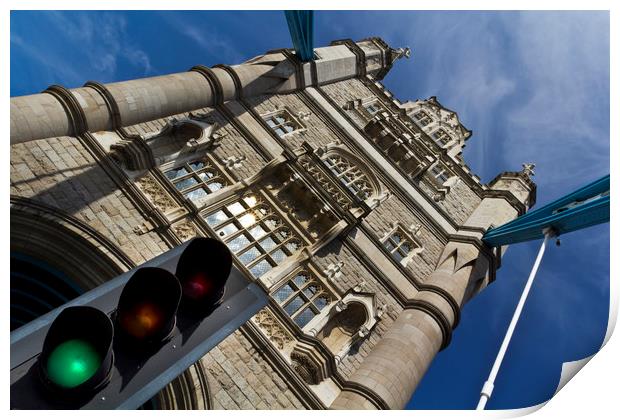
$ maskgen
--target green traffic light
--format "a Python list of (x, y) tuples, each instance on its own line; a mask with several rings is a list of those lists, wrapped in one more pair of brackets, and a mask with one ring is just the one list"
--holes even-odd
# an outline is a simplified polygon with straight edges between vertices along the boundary
[(47, 364), (47, 370), (49, 379), (61, 387), (69, 388), (73, 388), (85, 382), (94, 375), (100, 366), (102, 361), (100, 356), (93, 346), (89, 343), (83, 340), (77, 339), (72, 339), (61, 344), (50, 353)]

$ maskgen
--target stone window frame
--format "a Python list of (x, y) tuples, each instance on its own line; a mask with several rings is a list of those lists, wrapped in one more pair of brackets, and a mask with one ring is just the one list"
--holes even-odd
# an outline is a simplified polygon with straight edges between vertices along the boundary
[(443, 187), (447, 181), (451, 178), (449, 170), (442, 164), (438, 163), (430, 167), (428, 171), (429, 174), (434, 183)]
[[(390, 230), (387, 231), (380, 240), (384, 248), (391, 256), (394, 261), (405, 267), (412, 261), (415, 256), (421, 253), (424, 249), (420, 242), (416, 238), (421, 226), (413, 224), (408, 227), (403, 226), (400, 222), (394, 222)], [(409, 243), (409, 249), (404, 256), (401, 250), (403, 245)], [(392, 238), (397, 235), (401, 237), (400, 241), (397, 242)], [(393, 245), (392, 249), (388, 248), (387, 244)], [(400, 256), (400, 260), (396, 255), (396, 254)]]
[[(382, 106), (378, 105), (378, 101), (374, 101), (370, 103), (363, 105), (364, 108), (366, 112), (374, 117), (377, 113), (379, 113), (383, 110), (384, 110)], [(371, 108), (375, 109), (373, 110), (369, 109)]]
[[(174, 191), (184, 198), (183, 199), (192, 203), (199, 209), (206, 198), (206, 197), (230, 186), (236, 183), (226, 172), (223, 168), (219, 165), (207, 154), (202, 154), (198, 155), (194, 154), (183, 158), (184, 159), (172, 161), (159, 166), (159, 169)], [(206, 190), (207, 193), (195, 200), (187, 196), (187, 193), (199, 190), (200, 189)], [(167, 174), (177, 168), (184, 168), (186, 173), (171, 179)], [(189, 179), (194, 179), (196, 183), (181, 189), (178, 188), (177, 183)], [(207, 173), (209, 170), (214, 174), (207, 179), (200, 178), (200, 174)], [(197, 169), (192, 169), (191, 164), (201, 162), (205, 165)], [(213, 188), (208, 185), (215, 181), (223, 184), (218, 188)]]
[[(287, 137), (296, 133), (300, 133), (306, 131), (306, 127), (302, 124), (292, 111), (287, 107), (283, 107), (261, 115), (260, 116), (264, 123), (272, 133), (280, 139), (284, 139)], [(279, 134), (277, 131), (278, 127), (286, 125), (288, 123), (294, 130)], [(273, 126), (269, 124), (268, 120), (273, 120), (278, 117), (283, 118), (284, 122), (276, 122)]]
[(413, 116), (415, 120), (416, 123), (421, 127), (426, 127), (432, 124), (434, 120), (433, 119), (424, 109), (420, 109), (414, 113)]
[[(298, 267), (288, 275), (278, 282), (277, 286), (272, 288), (270, 295), (286, 315), (305, 333), (305, 328), (312, 320), (328, 311), (339, 298), (337, 294), (308, 265), (303, 265)], [(314, 290), (310, 296), (306, 293), (312, 286)], [(303, 318), (304, 314), (309, 312), (312, 315), (308, 318)], [(291, 306), (296, 302), (300, 303), (296, 306)], [(278, 296), (283, 290), (285, 294)]]
[(343, 185), (360, 200), (365, 201), (373, 195), (373, 189), (366, 174), (357, 165), (341, 155), (337, 154), (330, 154), (321, 157), (322, 161), (336, 178)]
[[(351, 100), (346, 103), (342, 106), (343, 109), (349, 111), (355, 110), (364, 120), (369, 121), (379, 114), (387, 112), (389, 108), (378, 98), (374, 96), (362, 98)], [(371, 113), (367, 108), (371, 106), (377, 108), (377, 111)]]
[(436, 194), (431, 197), (434, 201), (442, 201), (450, 191), (451, 188), (459, 182), (460, 178), (450, 168), (448, 163), (448, 165), (438, 160), (428, 168), (426, 177), (432, 188), (436, 189)]
[(337, 179), (339, 183), (348, 189), (348, 186), (341, 182), (340, 177), (332, 171), (329, 165), (327, 164), (326, 159), (332, 156), (336, 156), (345, 160), (363, 174), (368, 187), (371, 192), (366, 198), (360, 197), (356, 192), (350, 191), (356, 198), (367, 203), (371, 208), (375, 208), (390, 195), (381, 185), (378, 179), (366, 164), (346, 149), (342, 148), (339, 144), (335, 143), (316, 150), (316, 151), (322, 162)]
[[(369, 97), (371, 98), (366, 98), (359, 101), (359, 106), (356, 107), (357, 110), (366, 120), (370, 120), (379, 115), (387, 111), (387, 109), (383, 103), (379, 99), (375, 97)], [(369, 111), (368, 107), (375, 107), (377, 110), (374, 112)]]
[[(454, 140), (454, 139), (444, 128), (440, 127), (432, 132), (430, 135), (436, 145), (443, 149), (447, 148)], [(445, 141), (446, 137), (449, 140)], [(443, 134), (437, 134), (441, 132)]]
[[(260, 190), (247, 189), (241, 193), (220, 202), (202, 211), (200, 215), (215, 237), (223, 241), (229, 248), (235, 259), (251, 274), (253, 278), (258, 279), (297, 255), (307, 244), (297, 230), (287, 222), (280, 210), (273, 206)], [(232, 247), (228, 243), (244, 237)], [(252, 196), (259, 198), (254, 202), (248, 198)], [(214, 217), (219, 213), (219, 218)]]

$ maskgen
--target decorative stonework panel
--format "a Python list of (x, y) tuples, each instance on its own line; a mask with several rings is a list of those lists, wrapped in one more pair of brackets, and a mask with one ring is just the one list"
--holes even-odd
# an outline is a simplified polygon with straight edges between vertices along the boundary
[(293, 336), (281, 325), (270, 311), (268, 308), (264, 308), (255, 315), (252, 319), (265, 334), (266, 334), (270, 341), (276, 345), (278, 349), (282, 350), (286, 345), (294, 340)]
[(149, 173), (148, 173), (135, 182), (143, 193), (148, 197), (151, 202), (165, 213), (167, 213), (177, 208), (178, 206), (166, 192), (159, 182)]
[(198, 235), (197, 229), (194, 224), (187, 220), (183, 220), (183, 221), (172, 226), (173, 230), (180, 240), (184, 242)]
[(350, 209), (352, 204), (350, 199), (343, 194), (337, 186), (320, 171), (308, 156), (303, 156), (299, 158), (299, 162), (304, 169), (326, 190), (343, 209), (348, 210)]

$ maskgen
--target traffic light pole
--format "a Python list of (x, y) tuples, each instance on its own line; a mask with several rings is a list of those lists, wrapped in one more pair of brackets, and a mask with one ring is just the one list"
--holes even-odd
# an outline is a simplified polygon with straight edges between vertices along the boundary
[(526, 284), (516, 308), (511, 321), (492, 368), (489, 376), (487, 380), (484, 384), (480, 394), (480, 399), (476, 409), (479, 410), (484, 410), (487, 402), (489, 400), (494, 388), (494, 383), (500, 367), (505, 355), (526, 300), (527, 298), (546, 248), (547, 239), (556, 235), (551, 229), (547, 228), (544, 233), (544, 238)]

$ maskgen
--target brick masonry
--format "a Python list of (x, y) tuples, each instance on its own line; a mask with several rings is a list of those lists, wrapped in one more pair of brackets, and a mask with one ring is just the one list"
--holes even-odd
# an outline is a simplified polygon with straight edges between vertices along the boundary
[[(223, 136), (220, 141), (218, 146), (211, 151), (211, 155), (221, 163), (223, 160), (232, 156), (238, 157), (243, 155), (247, 159), (242, 162), (240, 167), (235, 170), (231, 175), (239, 180), (252, 176), (267, 163), (267, 160), (261, 156), (251, 144), (221, 113), (214, 109), (210, 108), (204, 108), (193, 112), (196, 114), (204, 115), (215, 123), (220, 127), (217, 132)], [(129, 134), (137, 134), (142, 135), (159, 132), (167, 123), (172, 118), (183, 119), (189, 117), (189, 113), (184, 113), (168, 118), (164, 118), (131, 126), (125, 128)]]
[(209, 388), (214, 409), (303, 409), (304, 405), (299, 400), (291, 391), (285, 381), (269, 364), (265, 357), (259, 353), (240, 331), (236, 331), (203, 357), (200, 362), (208, 373)]

